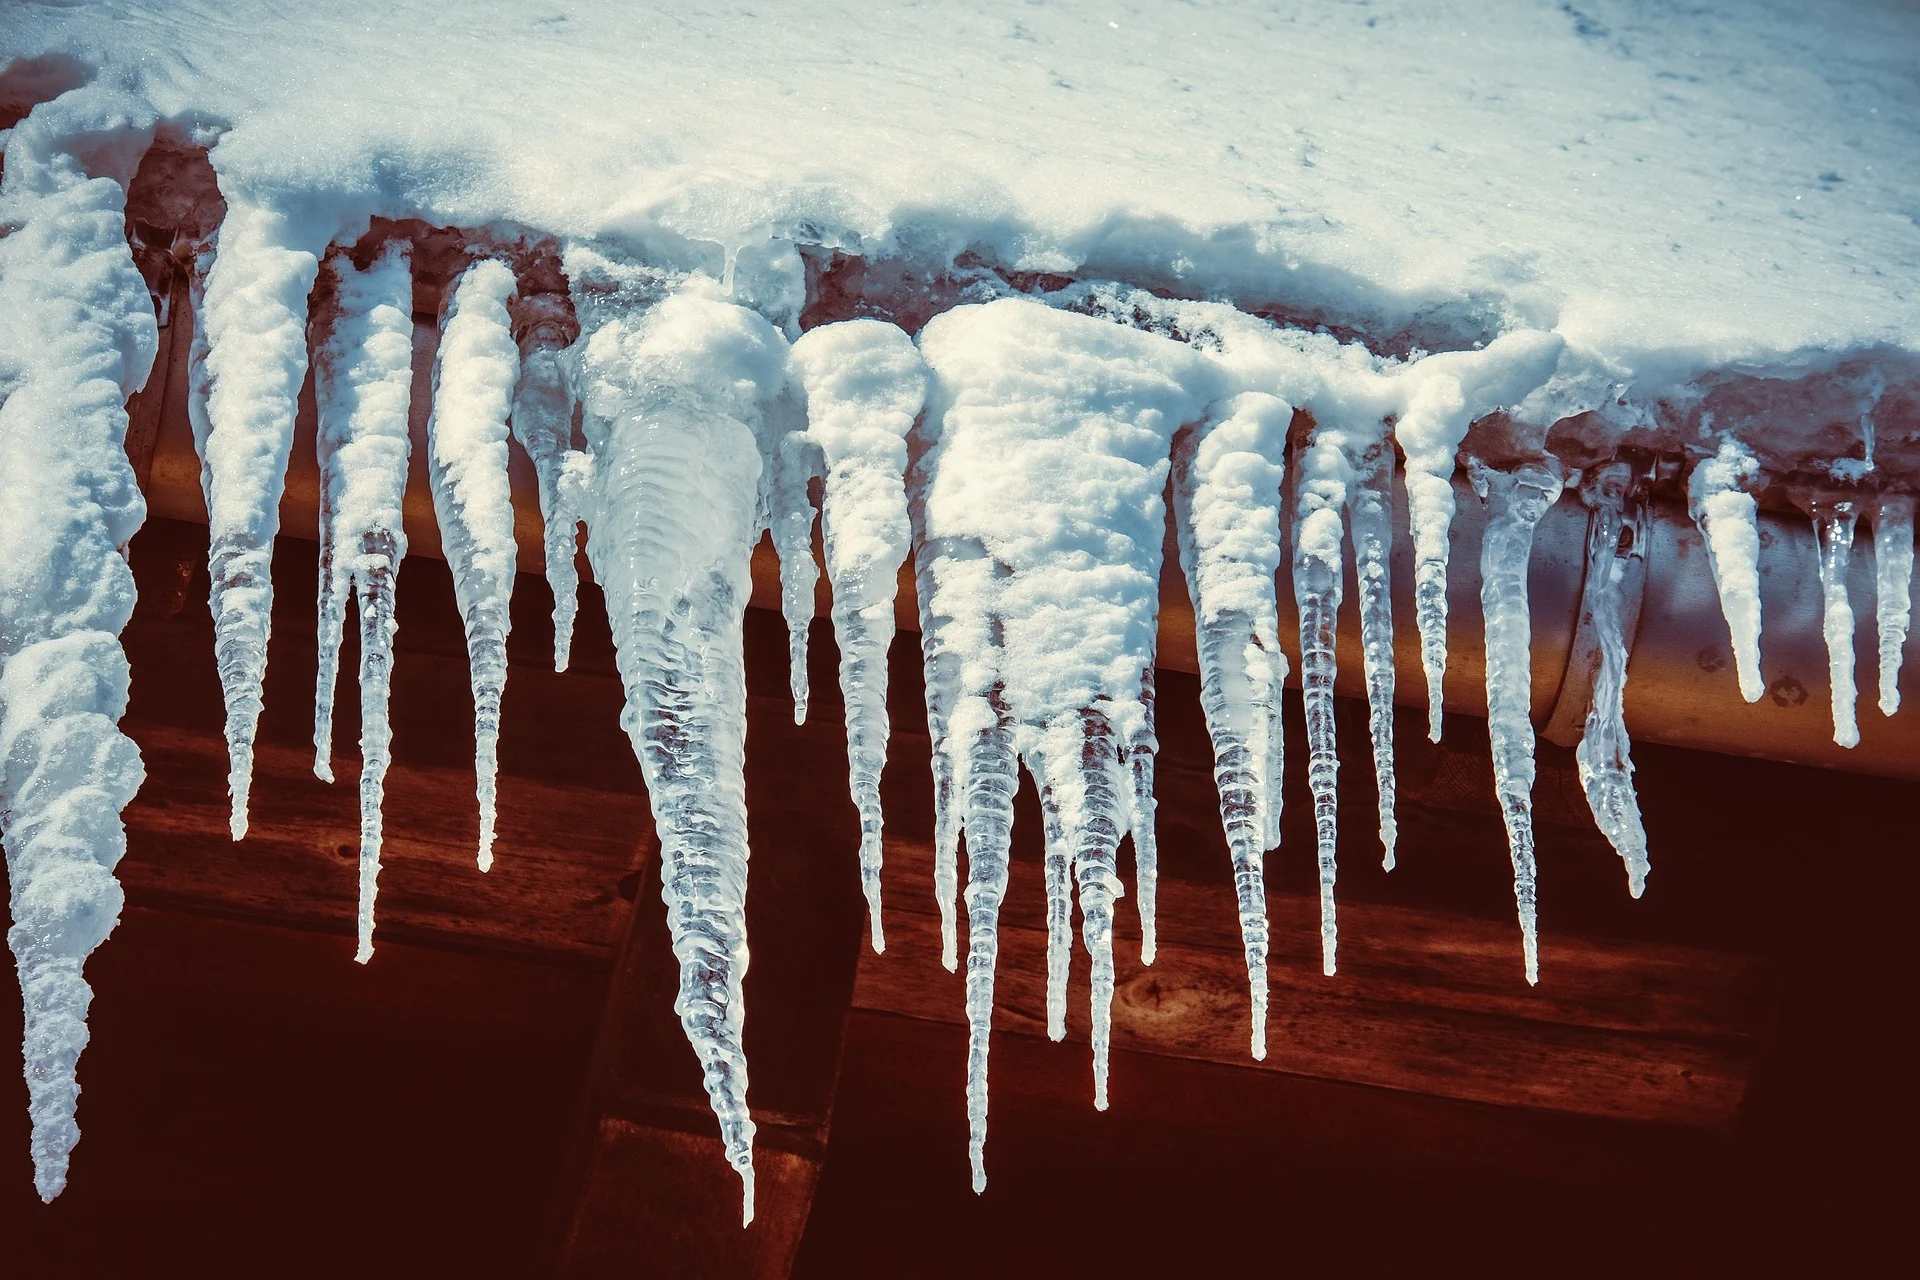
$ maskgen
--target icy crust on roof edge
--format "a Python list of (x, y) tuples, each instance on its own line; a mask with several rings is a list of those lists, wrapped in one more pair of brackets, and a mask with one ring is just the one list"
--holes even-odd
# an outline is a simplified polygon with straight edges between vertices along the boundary
[(139, 751), (115, 726), (127, 707), (130, 668), (116, 639), (134, 605), (134, 583), (121, 552), (143, 521), (146, 509), (124, 450), (127, 397), (145, 382), (158, 346), (154, 312), (124, 235), (124, 188), (152, 135), (153, 114), (142, 105), (103, 89), (86, 89), (35, 109), (10, 135), (0, 199), (0, 222), (13, 227), (0, 241), (0, 472), (8, 487), (0, 506), (0, 834), (7, 862), (12, 925), (7, 938), (16, 959), (24, 1011), (24, 1058), (36, 1190), (48, 1202), (64, 1189), (70, 1152), (79, 1138), (77, 1061), (89, 1038), (86, 1018), (92, 992), (82, 973), (83, 962), (117, 924), (124, 896), (112, 873), (127, 845), (120, 813), (144, 778)]

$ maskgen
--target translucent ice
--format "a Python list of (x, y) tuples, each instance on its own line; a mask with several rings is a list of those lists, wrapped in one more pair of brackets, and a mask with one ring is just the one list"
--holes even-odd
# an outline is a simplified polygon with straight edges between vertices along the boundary
[(1847, 589), (1858, 506), (1852, 499), (1815, 502), (1812, 515), (1819, 556), (1818, 575), (1822, 591), (1822, 628), (1828, 654), (1831, 717), (1835, 744), (1848, 748), (1858, 745), (1859, 733), (1855, 706), (1857, 695), (1854, 667), (1854, 616)]
[(1729, 629), (1741, 694), (1749, 702), (1756, 702), (1766, 690), (1760, 671), (1761, 613), (1759, 587), (1759, 539), (1756, 499), (1749, 490), (1760, 483), (1760, 467), (1752, 452), (1731, 436), (1723, 438), (1715, 454), (1696, 465), (1689, 482), (1690, 510), (1704, 537), (1723, 613)]
[(576, 565), (578, 517), (568, 506), (562, 477), (572, 450), (575, 400), (562, 365), (562, 350), (572, 341), (570, 318), (551, 294), (519, 298), (516, 309), (521, 373), (513, 394), (511, 432), (533, 462), (538, 480), (538, 500), (543, 519), (545, 572), (553, 598), (554, 664), (556, 672), (567, 669), (577, 603), (578, 586)]
[(1343, 518), (1352, 476), (1340, 429), (1316, 426), (1301, 453), (1296, 478), (1292, 576), (1300, 629), (1302, 686), (1309, 745), (1308, 781), (1314, 799), (1324, 974), (1336, 973), (1337, 936), (1334, 895), (1336, 873), (1338, 762), (1333, 697), (1336, 668), (1335, 643), (1337, 617), (1343, 594)]
[(1392, 441), (1382, 435), (1355, 463), (1355, 482), (1350, 495), (1350, 534), (1354, 549), (1363, 662), (1369, 708), (1369, 728), (1376, 782), (1383, 867), (1391, 871), (1396, 862), (1397, 824), (1395, 813), (1396, 789), (1393, 736), (1395, 677), (1390, 567), (1392, 543), (1393, 481), (1395, 453)]
[(1874, 519), (1874, 540), (1876, 575), (1876, 617), (1878, 633), (1878, 706), (1884, 715), (1893, 715), (1900, 706), (1899, 676), (1911, 617), (1911, 587), (1914, 565), (1914, 498), (1905, 494), (1886, 494), (1880, 498)]
[(1632, 781), (1633, 767), (1624, 713), (1628, 637), (1624, 633), (1622, 586), (1626, 565), (1620, 555), (1628, 466), (1615, 462), (1584, 477), (1580, 492), (1592, 511), (1587, 549), (1586, 590), (1600, 659), (1581, 741), (1576, 750), (1577, 767), (1585, 795), (1598, 826), (1625, 863), (1632, 897), (1641, 897), (1649, 869), (1646, 835)]

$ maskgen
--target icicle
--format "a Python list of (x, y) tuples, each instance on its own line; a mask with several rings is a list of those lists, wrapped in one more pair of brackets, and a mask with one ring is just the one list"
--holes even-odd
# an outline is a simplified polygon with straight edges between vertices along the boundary
[(554, 669), (559, 672), (567, 669), (578, 595), (576, 560), (578, 519), (567, 503), (562, 478), (568, 458), (572, 456), (574, 398), (561, 366), (561, 350), (571, 342), (571, 329), (560, 299), (547, 294), (516, 300), (515, 313), (523, 318), (519, 325), (520, 374), (513, 398), (510, 429), (534, 465), (538, 481), (538, 500), (543, 519), (545, 571), (553, 599)]
[(681, 984), (675, 1007), (701, 1066), (729, 1162), (743, 1179), (743, 1219), (753, 1218), (752, 1120), (743, 1047), (742, 984), (748, 961), (744, 906), (749, 858), (744, 787), (746, 701), (742, 618), (751, 589), (750, 556), (763, 526), (762, 490), (785, 373), (786, 343), (761, 317), (712, 296), (713, 285), (697, 277), (662, 299), (669, 283), (658, 274), (570, 245), (565, 260), (583, 323), (579, 373), (591, 467), (574, 488), (589, 529), (588, 556), (604, 590), (627, 704), (622, 719), (641, 764), (661, 846), (663, 892)]
[(1354, 549), (1359, 597), (1359, 615), (1369, 710), (1369, 728), (1376, 779), (1383, 868), (1393, 870), (1396, 861), (1397, 825), (1395, 814), (1396, 789), (1393, 734), (1395, 679), (1392, 605), (1390, 589), (1394, 451), (1391, 441), (1383, 438), (1361, 456), (1350, 498), (1350, 534)]
[(1481, 555), (1481, 599), (1485, 637), (1488, 720), (1497, 795), (1510, 844), (1527, 982), (1538, 983), (1535, 862), (1530, 793), (1535, 774), (1534, 733), (1530, 717), (1531, 688), (1528, 565), (1535, 527), (1559, 497), (1564, 484), (1558, 463), (1550, 458), (1508, 471), (1495, 470), (1476, 459), (1470, 459), (1470, 478), (1489, 508)]
[(1172, 488), (1180, 557), (1195, 612), (1202, 701), (1213, 748), (1222, 822), (1232, 863), (1252, 1006), (1251, 1053), (1256, 1060), (1266, 1056), (1268, 926), (1262, 854), (1278, 843), (1283, 774), (1282, 690), (1289, 666), (1278, 637), (1275, 577), (1280, 557), (1278, 515), (1290, 405), (1265, 393), (1246, 393), (1215, 407), (1206, 422), (1175, 439)]
[(507, 420), (519, 371), (519, 351), (512, 337), (508, 305), (516, 286), (513, 270), (500, 261), (484, 259), (468, 268), (449, 297), (434, 372), (433, 406), (428, 426), (430, 473), (436, 517), (466, 633), (475, 713), (476, 784), (479, 807), (478, 867), (484, 872), (492, 866), (500, 707), (507, 675), (506, 642), (511, 623), (510, 603), (517, 566), (514, 517), (507, 471)]
[[(87, 1015), (92, 993), (82, 964), (117, 924), (124, 896), (112, 873), (127, 847), (120, 813), (144, 779), (139, 751), (115, 726), (126, 709), (130, 668), (116, 638), (134, 607), (134, 582), (121, 553), (145, 518), (145, 506), (124, 450), (126, 397), (145, 383), (158, 345), (154, 310), (126, 242), (123, 187), (151, 135), (151, 114), (103, 90), (90, 87), (36, 108), (11, 133), (0, 197), (0, 306), (0, 471), (6, 495), (0, 502), (0, 836), (7, 863), (12, 923), (8, 936), (21, 986), (24, 1066), (36, 1190), (48, 1202), (63, 1190), (76, 1141), (77, 1062), (88, 1041)], [(114, 170), (113, 176), (88, 176), (90, 164)], [(85, 150), (68, 151), (77, 135)]]
[(1071, 857), (1091, 968), (1095, 1105), (1105, 1107), (1113, 977), (1113, 902), (1123, 893), (1116, 868), (1118, 845), (1144, 806), (1134, 791), (1145, 776), (1131, 756), (1151, 741), (1150, 697), (1168, 446), (1176, 428), (1199, 417), (1202, 401), (1188, 387), (1208, 382), (1206, 366), (1190, 350), (1162, 338), (1018, 299), (948, 310), (923, 328), (919, 344), (937, 385), (913, 480), (924, 609), (939, 625), (928, 655), (947, 669), (929, 672), (929, 710), (941, 709), (948, 744), (967, 744), (953, 783), (967, 803), (965, 830), (969, 860), (969, 1113), (976, 1189), (984, 1186), (987, 1039), (990, 1029), (993, 938), (1005, 881), (1006, 829), (1018, 757), (1025, 757), (1058, 820), (1048, 844)]
[(207, 389), (204, 410), (193, 414), (209, 518), (210, 607), (214, 618), (216, 659), (224, 696), (230, 765), (231, 833), (236, 841), (246, 834), (253, 745), (260, 713), (272, 603), (271, 560), (300, 390), (307, 371), (306, 305), (328, 235), (227, 192), (228, 209), (217, 235), (217, 251), (208, 271), (196, 330), (205, 333), (203, 374), (192, 382)]
[(1446, 616), (1449, 533), (1456, 506), (1452, 485), (1458, 451), (1472, 422), (1499, 408), (1516, 404), (1545, 382), (1557, 363), (1565, 342), (1555, 335), (1525, 329), (1502, 336), (1479, 351), (1445, 353), (1427, 357), (1409, 366), (1398, 381), (1406, 398), (1394, 430), (1405, 457), (1405, 474), (1415, 558), (1415, 603), (1428, 696), (1429, 738), (1440, 741), (1443, 712), (1442, 688), (1447, 655)]
[(1073, 895), (1073, 860), (1062, 823), (1059, 803), (1042, 750), (1036, 749), (1027, 752), (1026, 761), (1036, 780), (1044, 826), (1043, 885), (1046, 902), (1047, 945), (1046, 950), (1046, 1017), (1048, 1038), (1058, 1043), (1065, 1039), (1068, 990), (1071, 968)]
[(1632, 780), (1631, 746), (1624, 719), (1624, 694), (1628, 653), (1622, 611), (1622, 584), (1627, 562), (1619, 555), (1624, 526), (1623, 503), (1631, 469), (1624, 463), (1614, 463), (1586, 477), (1579, 492), (1592, 511), (1585, 573), (1592, 623), (1600, 658), (1582, 737), (1576, 751), (1579, 776), (1596, 824), (1626, 865), (1631, 896), (1641, 898), (1649, 869), (1647, 840)]
[(1128, 813), (1135, 856), (1137, 895), (1136, 907), (1142, 930), (1141, 965), (1152, 966), (1157, 954), (1157, 837), (1155, 827), (1157, 804), (1154, 794), (1154, 778), (1158, 741), (1153, 728), (1155, 689), (1152, 668), (1145, 671), (1140, 699), (1146, 719), (1128, 744), (1125, 754), (1131, 787)]
[(1848, 593), (1848, 579), (1857, 518), (1857, 504), (1849, 499), (1815, 502), (1812, 517), (1819, 555), (1818, 572), (1823, 598), (1823, 632), (1828, 653), (1833, 741), (1846, 749), (1858, 746), (1859, 734), (1855, 705), (1857, 696), (1854, 667), (1854, 616)]
[(1292, 575), (1299, 617), (1303, 691), (1309, 744), (1309, 781), (1314, 800), (1318, 848), (1323, 972), (1330, 977), (1336, 972), (1337, 938), (1334, 892), (1336, 873), (1338, 761), (1333, 700), (1336, 671), (1335, 637), (1338, 611), (1343, 595), (1343, 514), (1353, 475), (1337, 430), (1317, 425), (1302, 453), (1297, 473)]
[(1766, 688), (1760, 669), (1761, 606), (1759, 588), (1759, 538), (1756, 500), (1748, 490), (1759, 485), (1760, 469), (1756, 457), (1736, 439), (1723, 437), (1716, 454), (1696, 465), (1689, 482), (1690, 510), (1706, 544), (1722, 611), (1728, 625), (1741, 693), (1747, 702), (1757, 702)]
[(784, 436), (773, 463), (771, 534), (779, 561), (782, 592), (782, 610), (789, 637), (789, 675), (795, 725), (805, 723), (809, 703), (808, 630), (814, 614), (814, 592), (819, 573), (813, 552), (814, 505), (808, 489), (812, 481), (821, 477), (824, 469), (818, 445), (798, 429)]
[(326, 261), (331, 300), (317, 308), (313, 346), (323, 515), (319, 679), (316, 707), (316, 773), (327, 768), (333, 684), (349, 587), (358, 600), (360, 656), (361, 741), (358, 963), (370, 960), (382, 840), (384, 778), (390, 759), (391, 729), (388, 714), (395, 629), (395, 577), (407, 547), (401, 512), (410, 446), (408, 431), (413, 333), (410, 245), (392, 240), (365, 271), (356, 270), (343, 253)]
[(1905, 494), (1882, 494), (1874, 519), (1874, 540), (1876, 575), (1876, 618), (1878, 630), (1878, 705), (1884, 716), (1892, 716), (1900, 707), (1899, 679), (1911, 615), (1911, 584), (1914, 566), (1914, 498)]

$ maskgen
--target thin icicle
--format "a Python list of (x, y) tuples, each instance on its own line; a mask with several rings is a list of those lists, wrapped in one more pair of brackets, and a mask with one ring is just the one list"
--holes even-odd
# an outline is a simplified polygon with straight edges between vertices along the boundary
[(475, 719), (475, 765), (479, 818), (477, 864), (483, 872), (492, 866), (496, 818), (497, 748), (503, 692), (507, 676), (506, 642), (511, 623), (510, 603), (517, 566), (514, 517), (507, 471), (507, 422), (520, 363), (507, 306), (517, 286), (512, 269), (491, 258), (469, 266), (450, 295), (434, 370), (433, 405), (428, 427), (430, 474), (435, 512), (466, 633)]
[(361, 745), (358, 940), (355, 960), (365, 964), (373, 953), (374, 912), (381, 855), (384, 778), (390, 759), (391, 728), (388, 716), (395, 629), (395, 578), (407, 546), (401, 512), (410, 446), (408, 430), (413, 344), (411, 255), (406, 241), (390, 241), (365, 271), (355, 269), (344, 253), (328, 257), (327, 274), (331, 297), (317, 307), (314, 341), (318, 456), (325, 518), (320, 653), (316, 719), (316, 772), (327, 769), (333, 681), (349, 587), (358, 600), (360, 654)]
[(1892, 716), (1900, 707), (1899, 679), (1911, 616), (1911, 588), (1915, 555), (1914, 526), (1915, 499), (1905, 494), (1884, 494), (1880, 498), (1874, 519), (1874, 540), (1876, 575), (1876, 617), (1878, 632), (1878, 705), (1884, 716)]
[(1397, 823), (1395, 814), (1396, 788), (1393, 735), (1395, 675), (1390, 569), (1392, 538), (1394, 448), (1391, 440), (1383, 438), (1363, 454), (1356, 468), (1356, 481), (1350, 494), (1349, 531), (1354, 550), (1363, 659), (1369, 709), (1369, 728), (1376, 781), (1383, 868), (1391, 871), (1396, 863)]
[(1527, 463), (1511, 471), (1497, 470), (1471, 458), (1469, 476), (1488, 508), (1481, 555), (1481, 601), (1485, 636), (1488, 721), (1497, 796), (1509, 839), (1527, 982), (1538, 983), (1536, 874), (1530, 791), (1535, 777), (1534, 734), (1531, 718), (1530, 618), (1528, 595), (1528, 567), (1534, 532), (1539, 522), (1558, 499), (1564, 483), (1557, 461)]
[[(10, 134), (0, 200), (0, 333), (0, 669), (0, 844), (4, 844), (12, 923), (6, 938), (15, 958), (23, 1011), (23, 1056), (35, 1188), (47, 1202), (64, 1190), (71, 1152), (77, 1142), (78, 1060), (88, 1041), (89, 986), (82, 965), (118, 923), (124, 895), (112, 872), (127, 848), (120, 812), (144, 780), (140, 753), (116, 725), (126, 709), (131, 673), (117, 637), (133, 609), (135, 584), (122, 553), (147, 512), (125, 452), (126, 398), (147, 380), (158, 344), (153, 307), (127, 246), (124, 187), (150, 136), (152, 115), (102, 86), (77, 91), (35, 108)], [(112, 169), (117, 155), (126, 169), (100, 177), (90, 164)]]
[(1722, 439), (1715, 455), (1696, 465), (1689, 482), (1690, 511), (1705, 541), (1722, 611), (1728, 625), (1741, 693), (1747, 702), (1756, 702), (1766, 691), (1760, 668), (1761, 608), (1759, 578), (1759, 537), (1756, 500), (1749, 490), (1760, 484), (1759, 462), (1743, 444), (1729, 436)]
[(1833, 742), (1847, 749), (1858, 745), (1859, 735), (1856, 711), (1857, 694), (1854, 665), (1854, 615), (1847, 589), (1858, 508), (1852, 499), (1815, 502), (1812, 515), (1818, 550), (1818, 572), (1823, 598), (1823, 632), (1828, 654)]
[(1565, 342), (1556, 335), (1526, 329), (1502, 336), (1479, 351), (1441, 353), (1412, 363), (1395, 383), (1405, 398), (1394, 432), (1406, 458), (1405, 475), (1415, 559), (1415, 604), (1427, 690), (1430, 740), (1440, 741), (1443, 712), (1442, 688), (1447, 657), (1447, 577), (1450, 529), (1456, 506), (1452, 483), (1459, 449), (1472, 422), (1497, 409), (1516, 404), (1545, 382), (1558, 361)]
[(1153, 965), (1157, 950), (1157, 900), (1158, 850), (1155, 824), (1157, 807), (1154, 791), (1155, 762), (1159, 744), (1153, 728), (1155, 693), (1153, 670), (1145, 671), (1141, 702), (1146, 712), (1145, 724), (1135, 732), (1124, 753), (1131, 786), (1129, 801), (1130, 835), (1134, 846), (1137, 893), (1136, 907), (1142, 931), (1140, 958), (1143, 966)]
[(1043, 887), (1046, 900), (1046, 1016), (1048, 1037), (1057, 1043), (1065, 1039), (1066, 1030), (1067, 997), (1071, 969), (1073, 897), (1073, 860), (1061, 819), (1059, 800), (1055, 793), (1043, 753), (1035, 749), (1026, 754), (1027, 763), (1036, 780), (1044, 826)]
[(622, 721), (641, 765), (661, 846), (663, 896), (681, 981), (675, 1008), (698, 1059), (729, 1162), (743, 1180), (743, 1220), (753, 1217), (753, 1121), (748, 1107), (742, 984), (748, 961), (744, 908), (749, 859), (744, 780), (746, 721), (743, 620), (751, 588), (751, 553), (765, 522), (763, 493), (785, 381), (786, 343), (761, 317), (717, 298), (712, 284), (697, 276), (674, 292), (661, 274), (612, 260), (577, 245), (567, 248), (566, 264), (583, 324), (578, 383), (583, 390), (590, 468), (569, 470), (575, 499), (589, 526), (588, 555), (604, 591), (626, 700)]
[(543, 517), (545, 573), (553, 598), (554, 670), (566, 671), (577, 608), (578, 580), (576, 564), (578, 515), (569, 507), (562, 478), (573, 449), (574, 396), (562, 368), (562, 350), (572, 341), (573, 330), (561, 299), (548, 294), (518, 300), (520, 373), (513, 399), (510, 430), (536, 468), (539, 506)]
[(1292, 574), (1300, 628), (1302, 686), (1309, 745), (1308, 779), (1314, 800), (1324, 974), (1336, 973), (1337, 935), (1334, 893), (1336, 877), (1338, 759), (1334, 705), (1336, 619), (1343, 596), (1343, 515), (1353, 476), (1337, 429), (1317, 425), (1300, 457), (1297, 472)]
[(1625, 463), (1615, 463), (1585, 477), (1579, 493), (1592, 510), (1585, 575), (1593, 629), (1600, 657), (1581, 740), (1576, 750), (1577, 767), (1585, 795), (1597, 825), (1626, 865), (1631, 896), (1642, 897), (1649, 868), (1646, 836), (1632, 779), (1631, 745), (1624, 719), (1624, 695), (1628, 654), (1622, 609), (1622, 584), (1627, 564), (1619, 554), (1624, 526), (1623, 501), (1630, 470)]
[(984, 1151), (988, 1111), (988, 1061), (998, 943), (998, 919), (1007, 884), (1013, 797), (1018, 784), (1018, 759), (1014, 751), (1011, 728), (997, 689), (984, 696), (968, 696), (954, 711), (949, 730), (965, 745), (955, 780), (964, 804), (969, 880), (965, 894), (968, 922), (965, 1004), (969, 1030), (966, 1095), (973, 1190), (978, 1194), (985, 1190)]
[(1213, 748), (1222, 824), (1231, 858), (1252, 1005), (1251, 1054), (1257, 1060), (1266, 1056), (1268, 926), (1264, 877), (1264, 851), (1278, 844), (1284, 742), (1281, 695), (1289, 666), (1278, 636), (1275, 578), (1280, 558), (1279, 504), (1291, 406), (1270, 394), (1246, 393), (1214, 407), (1206, 422), (1176, 438), (1173, 459), (1173, 502), (1181, 563), (1195, 612), (1202, 704)]
[(782, 611), (789, 637), (789, 677), (795, 725), (805, 723), (809, 703), (808, 632), (814, 613), (814, 592), (819, 573), (813, 552), (815, 509), (809, 490), (812, 482), (821, 477), (824, 469), (818, 445), (798, 429), (785, 435), (773, 462), (771, 537), (778, 556), (782, 594)]
[(209, 517), (210, 606), (214, 621), (216, 661), (223, 692), (230, 763), (231, 833), (236, 841), (246, 834), (253, 745), (261, 709), (272, 601), (271, 560), (300, 390), (308, 368), (307, 303), (328, 234), (227, 191), (228, 209), (217, 235), (217, 251), (207, 273), (197, 329), (205, 334), (203, 374), (191, 380), (207, 394), (203, 410), (192, 413)]
[(846, 723), (850, 786), (861, 820), (860, 864), (874, 952), (884, 951), (881, 892), (883, 817), (880, 790), (890, 726), (887, 710), (888, 653), (894, 634), (898, 571), (911, 546), (911, 523), (904, 485), (908, 459), (907, 438), (925, 402), (926, 368), (910, 338), (896, 326), (875, 320), (856, 320), (815, 328), (795, 343), (790, 364), (807, 397), (808, 435), (824, 458), (823, 530)]

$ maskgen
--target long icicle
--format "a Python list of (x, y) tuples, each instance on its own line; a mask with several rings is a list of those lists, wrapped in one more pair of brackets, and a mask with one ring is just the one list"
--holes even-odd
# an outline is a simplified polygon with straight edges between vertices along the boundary
[(1314, 800), (1324, 973), (1331, 977), (1337, 969), (1337, 928), (1334, 890), (1337, 874), (1337, 776), (1339, 767), (1334, 706), (1336, 620), (1343, 595), (1343, 516), (1353, 472), (1343, 450), (1343, 435), (1338, 429), (1316, 424), (1302, 452), (1297, 469), (1292, 574), (1299, 619), (1302, 683), (1309, 748), (1308, 780)]
[(553, 599), (554, 670), (566, 671), (577, 609), (578, 577), (576, 569), (578, 516), (569, 506), (563, 479), (569, 458), (579, 457), (573, 449), (574, 396), (561, 365), (561, 352), (578, 333), (564, 297), (548, 293), (516, 298), (512, 308), (520, 353), (520, 376), (514, 392), (510, 424), (513, 435), (533, 463), (538, 481), (538, 503), (542, 514), (545, 573)]
[(984, 1154), (988, 1113), (988, 1068), (995, 970), (998, 953), (998, 916), (1007, 888), (1013, 796), (1017, 787), (1018, 769), (1010, 724), (997, 689), (984, 696), (969, 696), (955, 710), (950, 729), (966, 746), (956, 782), (966, 807), (965, 830), (969, 880), (965, 895), (968, 923), (965, 1005), (969, 1030), (966, 1095), (973, 1191), (983, 1193), (986, 1185)]
[(508, 415), (519, 372), (520, 354), (512, 336), (509, 304), (516, 287), (514, 272), (505, 263), (487, 258), (467, 268), (448, 297), (434, 370), (433, 403), (428, 425), (429, 471), (436, 517), (466, 634), (474, 712), (476, 790), (479, 808), (478, 868), (491, 869), (495, 836), (498, 739), (507, 667), (506, 643), (511, 623), (511, 598), (518, 564), (507, 464)]
[(1527, 982), (1538, 983), (1537, 896), (1531, 790), (1535, 774), (1534, 735), (1531, 719), (1530, 621), (1528, 595), (1528, 566), (1535, 528), (1560, 495), (1564, 481), (1556, 461), (1526, 463), (1512, 471), (1497, 470), (1473, 459), (1469, 476), (1489, 507), (1481, 554), (1481, 599), (1486, 645), (1486, 684), (1489, 730), (1497, 796), (1508, 835)]
[(1628, 652), (1622, 612), (1622, 586), (1626, 565), (1620, 555), (1624, 521), (1623, 503), (1631, 469), (1624, 463), (1614, 463), (1584, 476), (1579, 492), (1591, 510), (1585, 579), (1594, 633), (1599, 645), (1599, 663), (1576, 759), (1581, 784), (1597, 825), (1626, 865), (1631, 896), (1641, 898), (1649, 870), (1647, 840), (1632, 779), (1631, 746), (1623, 716)]
[(1195, 612), (1202, 704), (1213, 748), (1222, 824), (1231, 859), (1251, 1002), (1251, 1054), (1257, 1060), (1266, 1056), (1268, 926), (1263, 853), (1278, 843), (1284, 759), (1282, 691), (1289, 666), (1278, 636), (1275, 578), (1280, 558), (1279, 507), (1290, 406), (1272, 395), (1247, 393), (1215, 406), (1203, 424), (1176, 437), (1173, 455), (1173, 502), (1180, 557)]
[(1915, 555), (1914, 522), (1915, 501), (1910, 494), (1882, 494), (1874, 518), (1874, 544), (1876, 575), (1876, 618), (1878, 634), (1878, 704), (1883, 715), (1891, 716), (1898, 710), (1901, 702), (1899, 680), (1912, 611), (1911, 592)]
[(1856, 710), (1857, 692), (1855, 677), (1854, 639), (1855, 619), (1847, 589), (1858, 509), (1853, 499), (1817, 500), (1811, 513), (1818, 551), (1818, 574), (1822, 590), (1823, 633), (1828, 653), (1831, 713), (1834, 743), (1848, 749), (1858, 745), (1859, 733)]
[(1761, 608), (1759, 581), (1759, 538), (1756, 500), (1749, 490), (1760, 483), (1758, 459), (1742, 444), (1730, 436), (1722, 439), (1715, 455), (1696, 465), (1689, 482), (1689, 507), (1705, 541), (1722, 611), (1728, 626), (1741, 694), (1749, 702), (1756, 702), (1766, 690), (1760, 667)]
[(1369, 729), (1376, 783), (1383, 869), (1392, 870), (1396, 864), (1397, 827), (1394, 746), (1395, 661), (1390, 575), (1392, 540), (1394, 449), (1391, 439), (1384, 437), (1361, 454), (1350, 499), (1349, 530), (1354, 550), (1359, 619), (1369, 711)]
[[(395, 578), (407, 547), (401, 512), (410, 448), (408, 429), (413, 341), (411, 249), (405, 241), (390, 241), (365, 271), (356, 270), (344, 253), (329, 257), (326, 270), (331, 297), (322, 301), (315, 319), (315, 391), (318, 425), (316, 440), (330, 553), (321, 566), (333, 584), (322, 583), (322, 602), (343, 610), (349, 582), (358, 598), (361, 724), (359, 895), (356, 961), (366, 964), (373, 952), (374, 913), (381, 859), (384, 780), (390, 757), (391, 729), (388, 713), (395, 630)], [(330, 722), (333, 667), (337, 662), (342, 615), (337, 611), (320, 617), (321, 649), (316, 712), (316, 748), (324, 750), (323, 722)], [(325, 762), (317, 754), (316, 773)]]

